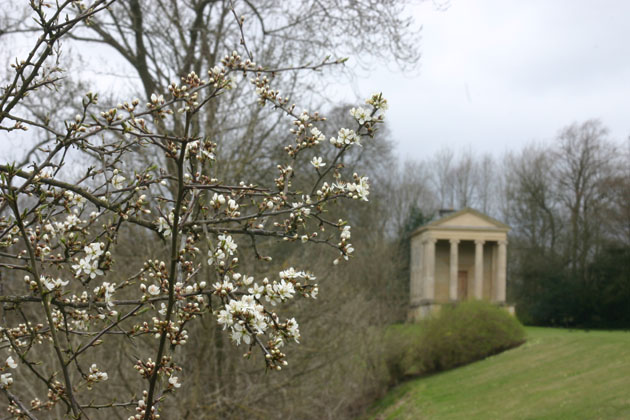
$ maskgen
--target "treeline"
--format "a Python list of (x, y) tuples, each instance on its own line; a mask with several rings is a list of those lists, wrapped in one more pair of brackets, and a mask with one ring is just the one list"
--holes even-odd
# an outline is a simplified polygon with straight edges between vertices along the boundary
[(609, 139), (607, 129), (596, 119), (564, 127), (552, 141), (530, 145), (519, 151), (512, 151), (499, 159), (489, 156), (477, 156), (470, 152), (458, 154), (445, 150), (422, 162), (407, 165), (408, 177), (418, 183), (414, 188), (422, 190), (423, 198), (417, 206), (409, 205), (406, 216), (408, 232), (439, 208), (454, 208), (473, 207), (511, 225), (509, 252), (508, 299), (516, 304), (518, 316), (528, 324), (620, 328), (630, 328), (630, 203), (630, 143), (616, 143)]
[(512, 159), (513, 165), (506, 197), (507, 209), (507, 221), (514, 227), (510, 274), (513, 298), (524, 321), (535, 324), (593, 327), (630, 327), (630, 196), (630, 159), (627, 146), (616, 145), (607, 139), (607, 130), (597, 121), (588, 121), (581, 124), (574, 124), (562, 130), (553, 144), (525, 149)]

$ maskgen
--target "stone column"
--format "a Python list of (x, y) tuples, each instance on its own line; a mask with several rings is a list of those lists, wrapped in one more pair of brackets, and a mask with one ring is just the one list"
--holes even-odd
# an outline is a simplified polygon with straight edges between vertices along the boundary
[(496, 284), (497, 285), (496, 292), (496, 301), (503, 303), (506, 301), (506, 263), (507, 253), (506, 251), (507, 241), (498, 241), (498, 259), (497, 263)]
[(435, 287), (435, 249), (436, 239), (427, 239), (425, 243), (424, 265), (425, 271), (424, 288), (423, 299), (432, 301), (434, 299)]
[(450, 239), (450, 270), (449, 293), (449, 297), (451, 301), (458, 301), (458, 245), (460, 241), (455, 239)]
[(416, 284), (416, 273), (418, 261), (418, 255), (416, 255), (416, 244), (412, 238), (410, 241), (410, 253), (409, 257), (410, 265), (409, 288), (410, 304), (413, 304), (415, 300), (417, 287)]
[(475, 254), (474, 277), (474, 297), (477, 299), (483, 299), (483, 246), (485, 242), (484, 240), (475, 240)]
[(410, 288), (411, 304), (414, 305), (419, 303), (422, 298), (423, 291), (422, 286), (424, 278), (424, 269), (423, 265), (424, 249), (424, 245), (417, 236), (411, 240), (410, 273)]

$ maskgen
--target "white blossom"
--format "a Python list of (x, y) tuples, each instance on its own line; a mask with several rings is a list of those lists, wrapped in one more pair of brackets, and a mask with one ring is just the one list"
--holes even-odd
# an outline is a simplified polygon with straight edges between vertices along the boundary
[(122, 189), (124, 186), (124, 184), (123, 184), (126, 179), (125, 177), (119, 174), (115, 174), (111, 179), (112, 186), (117, 189)]
[(223, 329), (233, 324), (233, 318), (232, 314), (229, 310), (223, 309), (221, 311), (220, 309), (218, 316), (217, 315), (217, 320), (220, 325), (223, 325)]
[(11, 373), (5, 373), (0, 375), (0, 387), (4, 389), (8, 388), (13, 382), (13, 377), (12, 379)]
[(221, 283), (217, 281), (213, 286), (215, 290), (215, 293), (221, 295), (227, 295), (233, 291), (234, 290), (234, 286), (229, 280), (225, 280)]
[(101, 242), (96, 242), (98, 243), (91, 243), (91, 244), (84, 247), (84, 251), (86, 255), (91, 257), (92, 258), (97, 258), (101, 256), (103, 254), (105, 245)]
[(113, 294), (115, 293), (116, 289), (115, 290), (116, 283), (103, 282), (101, 286), (99, 286), (94, 289), (94, 293), (98, 295), (98, 294), (103, 293), (105, 304), (110, 308), (114, 306), (113, 301)]
[(227, 251), (229, 255), (233, 255), (234, 251), (236, 251), (237, 247), (237, 245), (234, 241), (231, 236), (222, 234), (218, 236), (219, 241), (221, 241), (221, 244), (223, 248)]
[(310, 130), (312, 137), (313, 135), (315, 144), (317, 144), (325, 140), (325, 136), (324, 135), (318, 128), (314, 127)]
[(318, 169), (323, 167), (327, 164), (323, 162), (321, 157), (313, 157), (313, 158), (310, 163), (316, 168)]
[(341, 235), (340, 234), (341, 239), (346, 240), (351, 238), (351, 227), (347, 225), (343, 227), (343, 229)]
[(232, 340), (238, 345), (240, 344), (242, 338), (246, 345), (251, 343), (251, 337), (244, 327), (237, 323), (233, 326), (232, 330), (231, 335)]
[(264, 287), (255, 283), (254, 284), (254, 285), (248, 289), (248, 292), (257, 299), (261, 299), (260, 298), (265, 289)]
[(366, 104), (372, 105), (372, 106), (380, 111), (384, 111), (388, 109), (388, 104), (387, 100), (383, 98), (381, 93), (374, 93), (370, 98), (366, 100)]
[(13, 369), (17, 368), (17, 364), (11, 356), (9, 356), (6, 360), (6, 364), (9, 368)]
[(108, 378), (108, 374), (99, 370), (96, 364), (92, 364), (89, 370), (90, 374), (88, 376), (88, 382), (99, 382), (106, 381)]
[(69, 230), (78, 225), (81, 221), (75, 214), (71, 214), (66, 217), (66, 221), (58, 227), (64, 230)]
[(296, 343), (299, 343), (300, 334), (299, 330), (299, 326), (295, 318), (291, 318), (291, 319), (287, 321), (287, 331), (291, 337), (292, 338), (294, 339)]
[(90, 275), (88, 276), (93, 279), (98, 275), (104, 275), (103, 271), (98, 268), (98, 261), (93, 261), (92, 263), (88, 265), (83, 269), (86, 275)]
[(51, 291), (55, 289), (61, 288), (61, 287), (66, 285), (70, 282), (68, 281), (64, 281), (60, 279), (56, 279), (48, 278), (42, 275), (40, 278), (41, 281), (48, 290)]
[(154, 92), (151, 96), (151, 101), (153, 104), (160, 105), (164, 103), (164, 99), (163, 95), (156, 95)]
[(157, 224), (158, 226), (158, 232), (162, 233), (166, 237), (170, 236), (171, 232), (171, 230), (170, 226), (167, 221), (164, 217), (159, 217)]
[(356, 144), (360, 145), (360, 137), (356, 134), (354, 130), (345, 128), (339, 130), (337, 138), (331, 138), (330, 141), (334, 146), (340, 147), (347, 146), (352, 144)]
[(167, 312), (167, 305), (165, 303), (161, 303), (161, 308), (158, 312), (163, 316), (166, 316)]
[(221, 205), (225, 204), (226, 200), (225, 197), (221, 194), (214, 193), (212, 199), (210, 200), (210, 204), (213, 206), (221, 206)]
[(181, 384), (177, 376), (171, 376), (168, 380), (169, 384), (173, 387), (176, 388), (180, 388), (181, 386)]
[(350, 111), (351, 116), (355, 119), (356, 119), (359, 124), (365, 124), (365, 122), (368, 122), (372, 120), (372, 118), (369, 111), (361, 107), (357, 107), (359, 108), (352, 108)]

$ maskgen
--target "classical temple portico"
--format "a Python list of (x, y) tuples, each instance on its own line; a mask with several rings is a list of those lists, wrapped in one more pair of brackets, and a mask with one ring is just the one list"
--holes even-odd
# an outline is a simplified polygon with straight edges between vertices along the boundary
[(467, 208), (447, 215), (417, 229), (411, 236), (410, 319), (414, 320), (426, 317), (433, 312), (442, 304), (470, 299), (482, 299), (505, 305), (506, 295), (506, 279), (507, 235), (510, 227), (475, 210)]

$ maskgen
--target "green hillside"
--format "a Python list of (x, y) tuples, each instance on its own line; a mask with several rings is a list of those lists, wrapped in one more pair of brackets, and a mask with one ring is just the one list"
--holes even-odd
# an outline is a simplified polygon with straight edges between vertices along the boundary
[(528, 341), (520, 347), (469, 365), (450, 371), (410, 381), (394, 389), (375, 406), (367, 418), (374, 419), (467, 419), (630, 419), (630, 332), (591, 331), (587, 332), (545, 328), (527, 328)]

